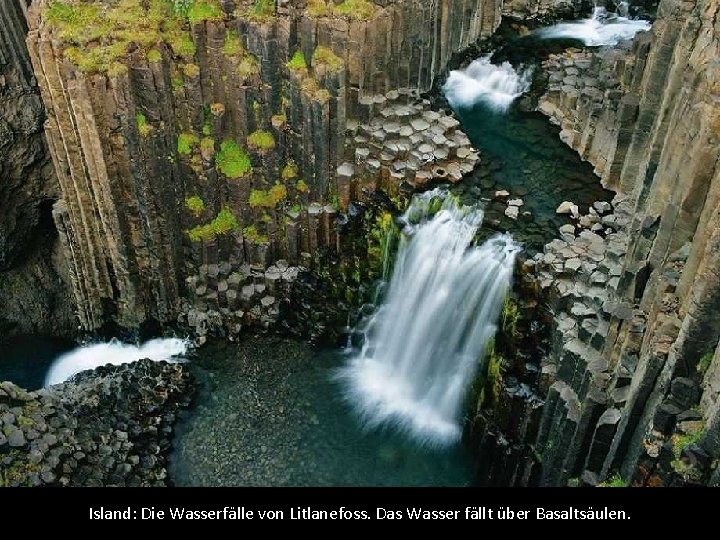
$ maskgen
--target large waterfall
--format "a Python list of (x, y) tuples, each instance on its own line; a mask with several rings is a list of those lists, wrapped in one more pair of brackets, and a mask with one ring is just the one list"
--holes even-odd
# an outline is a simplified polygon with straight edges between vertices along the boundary
[(472, 243), (483, 216), (481, 208), (459, 207), (452, 197), (435, 190), (415, 197), (404, 217), (407, 224), (403, 232), (385, 301), (367, 323), (363, 347), (341, 372), (340, 377), (346, 382), (349, 399), (360, 413), (365, 425), (370, 428), (391, 424), (407, 432), (420, 441), (433, 445), (450, 444), (460, 437), (462, 408), (467, 389), (484, 355), (485, 346), (496, 330), (496, 322), (511, 279), (515, 256), (519, 248), (508, 235), (497, 235), (478, 247)]
[(620, 2), (616, 13), (608, 12), (605, 7), (595, 6), (591, 18), (568, 23), (561, 23), (539, 30), (538, 35), (545, 38), (564, 38), (581, 40), (586, 46), (597, 46), (616, 45), (621, 41), (632, 38), (636, 33), (651, 29), (651, 23), (647, 21), (638, 19), (631, 19), (627, 17), (627, 3)]
[(148, 341), (141, 345), (126, 344), (114, 339), (108, 342), (84, 345), (60, 356), (53, 364), (46, 375), (45, 384), (47, 386), (63, 382), (79, 372), (96, 368), (106, 364), (119, 365), (147, 358), (154, 361), (177, 361), (177, 357), (184, 355), (188, 351), (189, 341), (177, 338), (156, 338)]
[(464, 69), (451, 71), (443, 88), (446, 97), (453, 108), (464, 107), (471, 107), (477, 103), (482, 103), (492, 110), (499, 112), (505, 112), (515, 100), (530, 88), (532, 80), (532, 70), (528, 68), (521, 68), (517, 70), (508, 62), (497, 65), (491, 63), (490, 54), (475, 60)]

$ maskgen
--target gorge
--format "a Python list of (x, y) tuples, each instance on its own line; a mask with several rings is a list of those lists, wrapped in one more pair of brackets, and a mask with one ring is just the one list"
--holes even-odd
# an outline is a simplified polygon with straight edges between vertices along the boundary
[[(327, 485), (660, 486), (720, 484), (720, 265), (720, 129), (718, 0), (663, 0), (635, 5), (559, 0), (10, 0), (0, 5), (0, 339), (16, 346), (0, 353), (0, 377), (31, 388), (0, 383), (0, 485)], [(44, 342), (46, 363), (65, 352), (65, 365), (47, 389), (29, 367)], [(92, 402), (94, 422), (77, 413)]]

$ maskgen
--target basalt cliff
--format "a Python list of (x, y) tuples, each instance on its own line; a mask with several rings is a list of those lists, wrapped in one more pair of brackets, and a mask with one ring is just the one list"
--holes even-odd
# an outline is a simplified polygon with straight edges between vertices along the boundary
[[(583, 13), (588, 3), (539, 0), (194, 0), (33, 0), (14, 0), (0, 4), (0, 175), (0, 325), (28, 332), (94, 331), (108, 327), (179, 326), (196, 334), (237, 338), (245, 328), (290, 326), (343, 324), (362, 299), (361, 287), (381, 271), (366, 260), (382, 256), (389, 213), (375, 209), (377, 200), (390, 209), (409, 193), (436, 182), (459, 183), (483, 160), (450, 110), (436, 110), (426, 98), (453, 59), (473, 44), (489, 40), (505, 18), (521, 23)], [(495, 398), (474, 403), (466, 438), (477, 455), (477, 482), (490, 485), (595, 485), (612, 481), (637, 485), (719, 484), (720, 432), (720, 179), (719, 28), (717, 0), (661, 0), (651, 30), (615, 47), (570, 49), (546, 58), (541, 69), (547, 81), (537, 109), (560, 127), (560, 138), (593, 165), (601, 183), (617, 193), (611, 204), (599, 203), (584, 216), (568, 207), (574, 218), (540, 254), (519, 264), (516, 292), (521, 309), (515, 325), (497, 340), (507, 358), (494, 366)], [(537, 320), (548, 331), (544, 346), (531, 349), (513, 334), (532, 336)], [(315, 316), (317, 298), (341, 308), (333, 320)]]

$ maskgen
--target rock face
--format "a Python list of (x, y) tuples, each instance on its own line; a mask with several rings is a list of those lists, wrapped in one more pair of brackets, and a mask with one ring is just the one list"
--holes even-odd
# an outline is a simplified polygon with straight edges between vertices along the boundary
[(187, 373), (182, 365), (143, 360), (131, 364), (104, 367), (76, 375), (71, 381), (34, 392), (27, 392), (8, 382), (0, 383), (0, 486), (164, 486), (168, 483), (166, 459), (173, 427), (178, 411), (188, 405), (192, 394)]
[(43, 132), (45, 115), (25, 42), (25, 34), (27, 30), (25, 0), (9, 0), (0, 4), (0, 121), (0, 235), (0, 303), (3, 307), (0, 313), (0, 340), (16, 332), (70, 333), (75, 325), (69, 287), (63, 278), (65, 267), (63, 258), (56, 248), (57, 238), (51, 218), (52, 203), (59, 197), (59, 189)]
[[(65, 2), (65, 8), (51, 8), (50, 0), (38, 0), (32, 4), (28, 44), (49, 117), (46, 130), (63, 195), (52, 212), (68, 261), (81, 326), (92, 330), (111, 320), (129, 328), (151, 319), (163, 322), (173, 320), (190, 294), (186, 279), (198, 275), (202, 265), (227, 263), (235, 268), (248, 263), (263, 272), (280, 258), (295, 266), (312, 260), (321, 250), (338, 251), (337, 213), (377, 184), (396, 188), (417, 166), (423, 180), (460, 174), (477, 158), (451, 117), (424, 120), (418, 93), (429, 88), (452, 54), (494, 31), (502, 18), (499, 0), (405, 0), (360, 2), (362, 10), (348, 14), (323, 1), (282, 1), (264, 11), (251, 2), (228, 0), (201, 0), (208, 10), (183, 16), (164, 11), (165, 2)], [(398, 144), (415, 134), (427, 141), (427, 161), (411, 166)], [(361, 123), (393, 129), (371, 129), (376, 137), (358, 152), (352, 136)], [(77, 28), (77, 20), (105, 21), (103, 27)], [(86, 44), (82, 36), (98, 31), (103, 39)], [(127, 28), (141, 28), (144, 37), (128, 38)], [(398, 108), (391, 118), (384, 114), (391, 106)], [(459, 147), (464, 157), (450, 159)], [(405, 115), (403, 106), (417, 112)]]
[(578, 216), (581, 233), (567, 229), (530, 266), (542, 295), (556, 314), (551, 324), (550, 349), (535, 380), (546, 401), (534, 430), (513, 436), (510, 446), (529, 444), (540, 458), (529, 474), (505, 474), (511, 482), (562, 485), (579, 482), (594, 485), (615, 475), (635, 485), (675, 485), (718, 484), (719, 476), (712, 463), (720, 456), (718, 402), (718, 339), (720, 335), (720, 168), (719, 164), (720, 88), (720, 34), (716, 24), (720, 3), (710, 0), (690, 1), (662, 0), (652, 31), (638, 35), (628, 47), (590, 51), (575, 50), (548, 59), (549, 87), (538, 108), (562, 126), (562, 139), (593, 164), (605, 185), (619, 192), (611, 207), (596, 205), (588, 216)]

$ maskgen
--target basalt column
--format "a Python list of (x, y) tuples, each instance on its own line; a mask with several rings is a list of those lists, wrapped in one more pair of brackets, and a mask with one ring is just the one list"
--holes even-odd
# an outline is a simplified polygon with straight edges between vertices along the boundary
[(0, 338), (16, 333), (67, 333), (73, 330), (72, 304), (63, 277), (64, 261), (59, 251), (51, 216), (51, 207), (59, 192), (43, 131), (45, 115), (25, 42), (27, 29), (25, 0), (8, 0), (0, 3), (0, 131), (0, 248)]
[[(370, 174), (354, 174), (354, 140), (346, 134), (385, 110), (389, 92), (393, 108), (419, 100), (418, 93), (429, 88), (452, 54), (494, 31), (500, 21), (500, 2), (493, 0), (403, 0), (351, 3), (352, 10), (324, 0), (267, 2), (196, 0), (190, 10), (177, 11), (170, 2), (155, 0), (140, 3), (127, 0), (37, 0), (31, 9), (29, 42), (34, 66), (48, 113), (46, 132), (63, 195), (52, 211), (68, 260), (81, 325), (90, 330), (110, 321), (132, 328), (150, 319), (162, 322), (173, 320), (184, 300), (201, 298), (206, 306), (242, 314), (235, 306), (253, 272), (263, 272), (277, 260), (286, 265), (309, 265), (322, 250), (338, 251), (336, 217), (352, 199), (387, 176), (389, 161)], [(276, 295), (268, 295), (264, 303), (272, 305)], [(240, 275), (225, 283), (233, 271)]]

